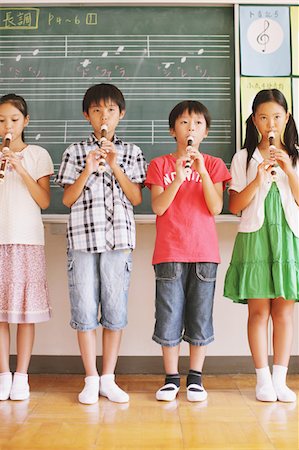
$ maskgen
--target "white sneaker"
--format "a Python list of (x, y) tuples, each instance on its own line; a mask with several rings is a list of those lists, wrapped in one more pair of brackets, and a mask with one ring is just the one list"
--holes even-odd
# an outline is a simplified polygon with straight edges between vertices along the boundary
[(277, 396), (273, 386), (272, 383), (270, 384), (256, 385), (256, 399), (260, 401), (267, 402), (276, 402), (277, 400)]
[(208, 395), (207, 392), (202, 385), (196, 384), (189, 384), (191, 385), (187, 386), (187, 400), (191, 402), (200, 402), (206, 400)]
[(79, 393), (78, 398), (80, 403), (85, 404), (93, 404), (97, 402), (99, 398), (99, 376), (87, 376), (89, 377), (85, 377), (84, 382), (85, 380), (85, 385), (82, 391)]
[(3, 401), (9, 399), (12, 383), (12, 373), (10, 372), (0, 373), (0, 400)]
[(10, 399), (12, 400), (19, 401), (28, 399), (30, 396), (30, 390), (28, 380), (28, 374), (18, 373), (16, 372), (13, 377), (13, 381), (10, 393)]
[(100, 378), (100, 395), (105, 397), (109, 399), (110, 401), (118, 403), (125, 403), (129, 402), (129, 395), (118, 386), (115, 382), (115, 375), (113, 374), (105, 374), (107, 375), (102, 375)]
[(168, 383), (161, 387), (156, 393), (156, 399), (160, 401), (171, 401), (175, 400), (180, 388), (176, 386), (176, 385), (172, 383)]

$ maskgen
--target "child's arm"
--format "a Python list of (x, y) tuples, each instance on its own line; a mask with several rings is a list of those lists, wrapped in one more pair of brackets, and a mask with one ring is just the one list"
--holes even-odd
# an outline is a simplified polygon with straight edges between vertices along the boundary
[(286, 152), (282, 150), (276, 149), (275, 152), (275, 158), (277, 162), (285, 173), (286, 173), (293, 196), (298, 206), (299, 204), (299, 180), (297, 175), (292, 165), (291, 160), (287, 153)]
[(33, 179), (23, 166), (21, 160), (18, 156), (11, 153), (9, 157), (9, 161), (11, 165), (21, 177), (25, 184), (31, 196), (41, 209), (47, 209), (50, 203), (50, 176), (45, 176), (38, 179), (37, 181)]
[(99, 162), (98, 158), (100, 153), (97, 151), (91, 151), (88, 155), (86, 159), (86, 164), (84, 169), (80, 175), (77, 179), (73, 184), (65, 185), (64, 188), (64, 192), (62, 202), (63, 200), (63, 204), (69, 208), (75, 203), (80, 196), (84, 188), (85, 184), (89, 177), (91, 173), (97, 170)]
[(184, 157), (177, 159), (176, 164), (176, 175), (172, 183), (168, 185), (165, 191), (162, 186), (154, 185), (151, 186), (151, 198), (152, 208), (154, 213), (159, 216), (163, 215), (167, 210), (173, 201), (180, 187), (185, 180), (186, 176), (183, 165), (183, 161), (187, 159)]
[(233, 190), (230, 190), (229, 203), (229, 208), (230, 212), (234, 214), (238, 214), (248, 206), (254, 197), (257, 191), (260, 187), (265, 181), (267, 176), (267, 172), (270, 172), (272, 169), (272, 164), (269, 165), (269, 161), (265, 160), (260, 164), (258, 165), (256, 178), (250, 183), (241, 191), (237, 192)]
[(217, 215), (221, 213), (223, 206), (223, 183), (219, 182), (214, 184), (211, 179), (208, 172), (201, 175), (203, 190), (205, 201), (209, 210), (212, 215)]
[(137, 206), (138, 205), (142, 202), (142, 198), (141, 185), (137, 183), (132, 182), (120, 167), (120, 166), (115, 163), (111, 168), (113, 171), (114, 175), (121, 187), (124, 193), (133, 206)]
[(299, 181), (298, 177), (293, 169), (287, 174), (289, 182), (289, 183), (294, 199), (298, 206), (299, 206)]
[(200, 174), (202, 181), (203, 190), (205, 201), (209, 210), (212, 215), (217, 215), (221, 213), (223, 206), (223, 188), (222, 181), (214, 184), (205, 166), (204, 158), (202, 154), (196, 149), (191, 152), (191, 156), (194, 160), (194, 167), (196, 171)]

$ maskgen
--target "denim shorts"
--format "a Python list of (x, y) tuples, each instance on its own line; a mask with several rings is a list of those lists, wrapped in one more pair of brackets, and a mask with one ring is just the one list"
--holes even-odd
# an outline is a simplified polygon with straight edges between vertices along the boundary
[(68, 273), (69, 291), (71, 307), (71, 318), (70, 325), (75, 329), (79, 331), (85, 331), (97, 328), (100, 324), (105, 328), (112, 330), (119, 330), (123, 328), (127, 325), (127, 307), (129, 283), (132, 266), (132, 250), (121, 250), (109, 251), (101, 253), (93, 253), (76, 250), (68, 250)]
[(153, 340), (162, 345), (170, 347), (178, 345), (182, 339), (196, 346), (201, 346), (206, 345), (214, 340), (213, 323), (212, 317), (217, 268), (219, 264), (210, 262), (192, 263), (171, 262), (154, 265), (156, 280), (156, 320)]

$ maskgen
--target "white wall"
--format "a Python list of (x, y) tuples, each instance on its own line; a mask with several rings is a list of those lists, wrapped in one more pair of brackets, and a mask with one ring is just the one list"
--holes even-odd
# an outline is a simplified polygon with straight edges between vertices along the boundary
[[(137, 224), (137, 245), (133, 255), (133, 268), (129, 299), (129, 323), (124, 332), (120, 354), (124, 356), (141, 356), (160, 355), (160, 347), (151, 340), (154, 321), (154, 295), (155, 285), (151, 259), (155, 236), (155, 224)], [(53, 309), (53, 318), (48, 322), (36, 326), (36, 339), (33, 354), (40, 355), (79, 355), (76, 333), (69, 325), (69, 306), (66, 269), (66, 253), (65, 224), (55, 224), (45, 223), (48, 278), (51, 301)], [(222, 296), (224, 276), (229, 263), (234, 239), (237, 231), (237, 222), (218, 222), (217, 226), (222, 263), (219, 267), (215, 299), (214, 317), (215, 341), (209, 345), (208, 355), (249, 355), (246, 331), (247, 309), (245, 305), (236, 304)], [(293, 349), (293, 354), (299, 354), (299, 344), (298, 333), (295, 333)], [(296, 307), (295, 330), (298, 330), (299, 307)], [(187, 343), (182, 344), (182, 354), (188, 354)], [(100, 328), (98, 353), (101, 354)], [(13, 343), (12, 349), (15, 353), (14, 333), (12, 333)]]

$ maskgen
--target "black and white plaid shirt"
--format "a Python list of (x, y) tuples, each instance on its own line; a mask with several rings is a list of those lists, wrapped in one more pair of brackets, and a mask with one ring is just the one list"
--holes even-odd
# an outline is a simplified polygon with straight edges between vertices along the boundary
[[(135, 248), (135, 225), (133, 207), (121, 188), (107, 163), (106, 170), (103, 174), (95, 172), (90, 175), (80, 196), (71, 208), (67, 230), (68, 248), (96, 253), (112, 250), (129, 249)], [(61, 165), (55, 181), (62, 186), (73, 184), (85, 167), (86, 158), (89, 152), (98, 148), (96, 138), (92, 133), (86, 140), (70, 145), (64, 152)], [(147, 164), (140, 148), (132, 143), (121, 142), (115, 135), (114, 142), (117, 152), (117, 162), (124, 172), (133, 183), (141, 184), (145, 181)]]

